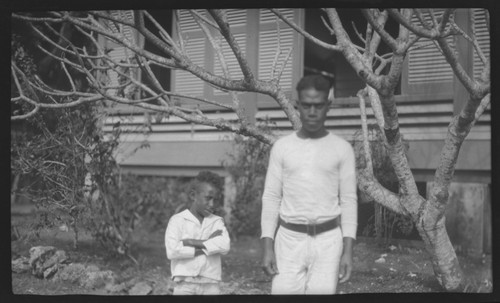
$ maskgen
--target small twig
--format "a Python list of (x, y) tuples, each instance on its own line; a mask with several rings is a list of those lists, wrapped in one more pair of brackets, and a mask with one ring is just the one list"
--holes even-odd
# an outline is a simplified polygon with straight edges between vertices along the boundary
[(62, 62), (60, 62), (63, 69), (70, 83), (72, 90), (72, 92), (76, 92), (77, 90), (75, 86), (74, 82), (66, 67), (64, 62), (60, 61)]
[(335, 36), (335, 32), (333, 28), (329, 25), (327, 21), (324, 17), (325, 16), (321, 16), (321, 19), (323, 24), (328, 30), (330, 34), (330, 35)]
[(335, 50), (339, 51), (340, 47), (336, 45), (326, 43), (318, 39), (307, 32), (300, 27), (292, 21), (288, 20), (285, 16), (275, 9), (269, 9), (287, 24), (292, 28), (294, 29), (300, 34), (314, 43), (325, 48), (329, 50)]
[(455, 30), (467, 40), (471, 43), (473, 44), (474, 48), (476, 51), (483, 64), (485, 64), (487, 61), (486, 57), (480, 47), (477, 41), (476, 37), (475, 26), (472, 26), (472, 34), (474, 38), (475, 39), (472, 38), (464, 31), (454, 22), (451, 22), (451, 27)]
[(288, 52), (282, 65), (277, 78), (278, 82), (278, 84), (281, 78), (285, 68), (290, 58), (293, 51), (293, 47), (291, 47)]
[(275, 74), (278, 61), (279, 57), (281, 54), (282, 53), (280, 39), (281, 30), (279, 24), (279, 19), (277, 18), (276, 17), (277, 35), (277, 44), (275, 53), (275, 57), (274, 57), (272, 66), (271, 71), (271, 79), (273, 79)]
[(415, 9), (415, 12), (421, 24), (425, 29), (430, 30), (432, 28), (430, 24), (427, 21), (423, 15), (421, 10), (419, 9)]
[(438, 29), (439, 26), (433, 9), (426, 9), (427, 13), (430, 15), (432, 23), (433, 23), (433, 27), (436, 29)]
[(199, 13), (198, 11), (194, 10), (190, 10), (191, 13), (195, 15), (200, 19), (204, 21), (206, 23), (213, 27), (219, 31), (220, 31), (220, 28), (214, 23), (204, 16)]
[(489, 93), (482, 99), (480, 104), (476, 110), (474, 119), (471, 124), (471, 127), (475, 124), (490, 104), (491, 94)]
[(366, 89), (361, 89), (357, 94), (357, 95), (359, 99), (359, 103), (361, 114), (361, 122), (363, 137), (363, 141), (364, 155), (366, 162), (366, 168), (372, 175), (373, 171), (373, 166), (370, 147), (368, 137), (367, 119), (366, 110), (366, 106), (364, 97), (366, 94)]
[(185, 47), (184, 40), (182, 36), (182, 32), (180, 26), (180, 19), (181, 21), (179, 10), (175, 10), (175, 13), (176, 19), (174, 23), (176, 27), (178, 39), (179, 39), (179, 42), (181, 53), (186, 53), (185, 51)]
[[(356, 26), (354, 21), (351, 22), (351, 23), (357, 37), (366, 45), (367, 45), (367, 41), (361, 34), (358, 30)], [(371, 27), (371, 25), (369, 24), (367, 25)]]
[(155, 26), (159, 31), (160, 35), (165, 41), (166, 42), (173, 47), (176, 51), (180, 52), (180, 50), (177, 45), (176, 43), (170, 35), (156, 20), (149, 12), (145, 11), (144, 10), (144, 15), (150, 19), (150, 20)]

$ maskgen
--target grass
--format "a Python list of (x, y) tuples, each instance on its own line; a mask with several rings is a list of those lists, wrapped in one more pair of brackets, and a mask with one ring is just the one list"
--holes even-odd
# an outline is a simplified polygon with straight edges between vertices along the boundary
[[(339, 285), (338, 290), (339, 294), (360, 293), (424, 293), (443, 292), (434, 276), (428, 254), (424, 251), (422, 243), (418, 241), (395, 241), (392, 249), (369, 238), (359, 238), (354, 248), (354, 271), (350, 281)], [(164, 248), (163, 230), (152, 232), (139, 230), (135, 236), (136, 243), (132, 247), (132, 254), (137, 259), (138, 265), (125, 257), (115, 255), (105, 251), (91, 239), (89, 235), (82, 235), (78, 249), (73, 249), (71, 232), (62, 232), (56, 229), (41, 232), (40, 238), (27, 241), (13, 241), (10, 246), (14, 255), (29, 256), (29, 248), (36, 245), (51, 245), (66, 251), (72, 262), (97, 265), (102, 270), (113, 270), (118, 276), (118, 282), (147, 280), (156, 283), (163, 283), (165, 287), (156, 294), (164, 294), (168, 292), (170, 271)], [(260, 266), (261, 253), (259, 239), (250, 237), (244, 237), (231, 242), (231, 252), (222, 259), (223, 273), (222, 290), (224, 294), (270, 294), (271, 279), (264, 274)], [(47, 281), (33, 277), (29, 273), (21, 274), (12, 273), (13, 292), (19, 294), (41, 294), (45, 295), (72, 294), (103, 294), (102, 290), (90, 290), (71, 283)], [(464, 291), (472, 293), (490, 293), (493, 288), (492, 281), (491, 256), (486, 256), (478, 261), (459, 255), (460, 263), (465, 274)], [(20, 233), (26, 233), (26, 224), (31, 215), (18, 213), (12, 215), (12, 222), (19, 226)], [(383, 255), (385, 255), (386, 263), (375, 263)]]

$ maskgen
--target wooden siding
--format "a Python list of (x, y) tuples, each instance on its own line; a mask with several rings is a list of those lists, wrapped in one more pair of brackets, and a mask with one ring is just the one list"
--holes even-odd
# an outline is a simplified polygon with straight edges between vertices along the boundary
[[(113, 125), (119, 121), (129, 140), (136, 141), (147, 139), (154, 142), (161, 141), (197, 141), (218, 140), (232, 136), (232, 133), (222, 132), (212, 127), (203, 125), (196, 125), (173, 116), (158, 123), (154, 123), (154, 119), (143, 113), (135, 115), (109, 116), (105, 122), (104, 131), (110, 131)], [(453, 115), (453, 100), (443, 96), (443, 99), (433, 100), (409, 101), (401, 95), (398, 102), (398, 112), (401, 132), (406, 140), (443, 140), (446, 135), (448, 125)], [(327, 129), (351, 141), (354, 132), (360, 129), (360, 111), (357, 106), (357, 98), (347, 98), (338, 102), (343, 106), (334, 106), (328, 113), (326, 123)], [(292, 126), (282, 110), (275, 108), (267, 108), (257, 112), (256, 116), (258, 120), (268, 119), (275, 124), (277, 133), (284, 134), (292, 132)], [(488, 109), (472, 129), (467, 140), (487, 140), (491, 138), (490, 113)], [(231, 121), (236, 119), (236, 113), (224, 111), (206, 113), (209, 118), (220, 118)], [(152, 131), (148, 136), (144, 136), (145, 126), (147, 120), (153, 120), (150, 126)], [(369, 123), (376, 123), (370, 107), (368, 107), (368, 117)]]

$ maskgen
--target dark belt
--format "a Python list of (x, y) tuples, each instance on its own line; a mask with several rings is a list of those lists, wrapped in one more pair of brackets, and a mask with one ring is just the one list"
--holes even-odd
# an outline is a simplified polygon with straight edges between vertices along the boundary
[(310, 236), (314, 236), (321, 233), (334, 229), (339, 226), (338, 217), (320, 224), (301, 224), (291, 223), (285, 222), (280, 216), (279, 220), (279, 224), (284, 227), (288, 229), (293, 231), (305, 233)]

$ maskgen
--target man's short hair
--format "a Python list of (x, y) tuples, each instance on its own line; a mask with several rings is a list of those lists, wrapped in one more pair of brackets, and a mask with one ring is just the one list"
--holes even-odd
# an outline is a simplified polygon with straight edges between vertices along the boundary
[(324, 77), (320, 75), (309, 75), (302, 78), (301, 78), (296, 87), (297, 92), (299, 93), (304, 90), (310, 89), (312, 88), (317, 90), (318, 91), (322, 91), (326, 93), (328, 96), (331, 86), (330, 82)]

